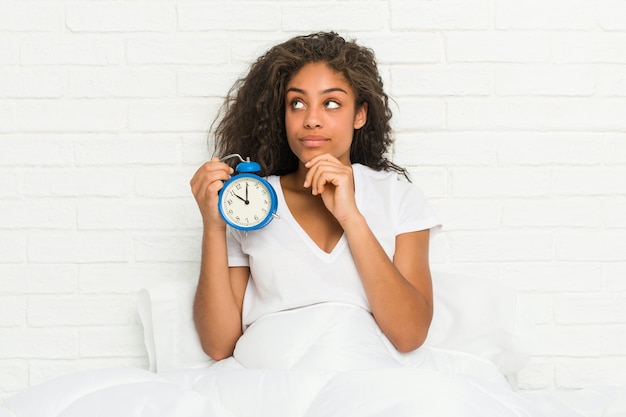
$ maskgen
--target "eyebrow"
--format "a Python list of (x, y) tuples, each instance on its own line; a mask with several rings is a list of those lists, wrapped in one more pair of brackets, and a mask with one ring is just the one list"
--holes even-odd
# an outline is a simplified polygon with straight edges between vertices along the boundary
[[(339, 87), (333, 87), (321, 91), (322, 94), (326, 94), (334, 92), (341, 92), (348, 95), (347, 91)], [(294, 92), (302, 94), (306, 94), (306, 91), (302, 89), (294, 87), (287, 88), (287, 92)]]

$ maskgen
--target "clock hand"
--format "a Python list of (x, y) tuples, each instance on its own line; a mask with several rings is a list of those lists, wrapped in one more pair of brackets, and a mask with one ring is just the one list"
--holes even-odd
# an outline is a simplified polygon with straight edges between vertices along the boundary
[(248, 204), (249, 204), (248, 197), (248, 183), (246, 180), (245, 196), (245, 203)]
[(232, 193), (233, 195), (242, 201), (244, 201), (245, 204), (249, 204), (249, 201), (246, 199), (245, 199), (233, 192)]

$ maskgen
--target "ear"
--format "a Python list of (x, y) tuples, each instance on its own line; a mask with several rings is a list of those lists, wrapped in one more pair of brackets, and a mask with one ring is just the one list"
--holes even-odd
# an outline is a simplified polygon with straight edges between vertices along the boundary
[(368, 103), (364, 102), (357, 110), (355, 115), (354, 122), (354, 129), (357, 130), (363, 127), (365, 124), (367, 120)]

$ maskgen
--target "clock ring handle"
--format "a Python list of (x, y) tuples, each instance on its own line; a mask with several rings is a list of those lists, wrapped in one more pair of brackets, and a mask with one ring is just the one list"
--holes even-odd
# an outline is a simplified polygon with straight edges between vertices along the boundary
[(252, 173), (261, 171), (261, 167), (259, 163), (251, 161), (249, 156), (244, 160), (240, 154), (231, 154), (223, 157), (219, 160), (222, 162), (232, 158), (238, 158), (241, 162), (238, 163), (235, 169), (237, 172), (246, 173)]
[[(220, 159), (221, 162), (223, 162), (227, 160), (232, 158), (236, 158), (240, 159), (241, 162), (246, 162), (240, 154), (239, 154), (233, 153), (235, 154), (230, 154), (225, 156)], [(248, 160), (249, 162), (249, 157)]]

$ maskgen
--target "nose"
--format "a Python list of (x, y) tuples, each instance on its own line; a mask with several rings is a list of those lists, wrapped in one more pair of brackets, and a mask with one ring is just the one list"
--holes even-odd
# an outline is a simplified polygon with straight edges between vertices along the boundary
[(310, 108), (307, 111), (304, 121), (304, 126), (307, 128), (311, 129), (318, 128), (322, 126), (321, 116), (317, 110)]

